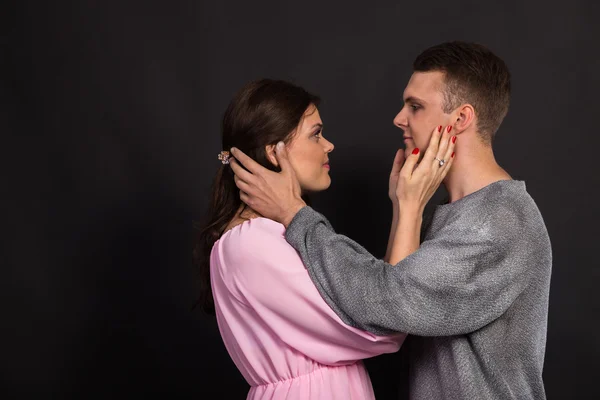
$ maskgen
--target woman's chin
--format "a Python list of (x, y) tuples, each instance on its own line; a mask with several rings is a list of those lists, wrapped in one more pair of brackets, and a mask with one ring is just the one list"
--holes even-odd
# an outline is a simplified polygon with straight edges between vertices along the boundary
[(330, 187), (331, 183), (331, 180), (328, 176), (327, 179), (324, 179), (323, 182), (319, 182), (319, 184), (315, 184), (309, 185), (306, 186), (302, 185), (301, 189), (303, 193), (315, 193), (320, 192), (326, 190)]
[(326, 190), (330, 187), (331, 183), (331, 180), (328, 176), (325, 182), (324, 182), (318, 191), (322, 191)]

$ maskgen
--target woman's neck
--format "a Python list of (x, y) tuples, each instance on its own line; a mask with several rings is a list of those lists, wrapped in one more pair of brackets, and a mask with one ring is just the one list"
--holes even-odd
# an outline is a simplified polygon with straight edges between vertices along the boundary
[(250, 207), (242, 204), (234, 216), (225, 229), (224, 232), (226, 232), (234, 227), (254, 218), (263, 217)]
[(236, 218), (240, 218), (246, 220), (261, 217), (263, 216), (257, 212), (251, 208), (252, 207), (242, 205), (236, 214)]

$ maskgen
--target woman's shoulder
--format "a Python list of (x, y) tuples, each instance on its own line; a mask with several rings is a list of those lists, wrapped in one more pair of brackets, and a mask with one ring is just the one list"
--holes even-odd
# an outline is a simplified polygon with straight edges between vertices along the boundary
[(242, 261), (247, 262), (253, 260), (259, 260), (265, 257), (270, 257), (287, 253), (294, 250), (285, 239), (285, 227), (281, 224), (273, 220), (261, 217), (257, 217), (242, 222), (227, 230), (214, 245), (219, 247), (220, 253), (231, 261)]
[(255, 218), (240, 220), (236, 223), (231, 224), (218, 241), (223, 241), (242, 238), (247, 239), (257, 236), (260, 237), (269, 237), (273, 236), (278, 237), (284, 237), (285, 232), (285, 228), (282, 224), (270, 219), (262, 217), (255, 217)]

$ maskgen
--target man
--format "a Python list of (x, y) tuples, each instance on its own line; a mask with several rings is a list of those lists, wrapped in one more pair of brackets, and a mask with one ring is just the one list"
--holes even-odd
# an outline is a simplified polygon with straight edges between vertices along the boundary
[[(326, 219), (301, 201), (294, 187), (293, 174), (260, 169), (240, 151), (233, 149), (233, 156), (250, 170), (251, 174), (233, 162), (237, 185), (243, 187), (243, 199), (257, 211), (286, 225), (286, 239), (300, 254), (316, 286), (326, 301), (346, 323), (376, 333), (395, 331), (416, 335), (410, 357), (410, 396), (414, 399), (545, 399), (542, 371), (545, 351), (548, 301), (552, 259), (550, 243), (544, 221), (523, 182), (514, 180), (496, 163), (492, 148), (492, 139), (508, 110), (510, 93), (510, 74), (504, 62), (482, 45), (452, 41), (429, 48), (417, 57), (413, 66), (414, 72), (404, 92), (404, 106), (393, 121), (403, 131), (407, 148), (426, 149), (434, 126), (450, 125), (456, 138), (454, 163), (443, 182), (449, 194), (449, 204), (437, 206), (420, 247), (390, 264), (374, 257), (348, 238), (335, 233)], [(278, 157), (284, 171), (286, 152), (278, 149)], [(394, 224), (399, 224), (396, 208)]]

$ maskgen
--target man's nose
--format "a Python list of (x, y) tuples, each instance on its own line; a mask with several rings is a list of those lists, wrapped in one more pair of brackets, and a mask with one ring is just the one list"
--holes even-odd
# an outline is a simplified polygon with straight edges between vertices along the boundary
[(407, 128), (407, 120), (406, 116), (405, 107), (403, 107), (396, 116), (393, 121), (394, 125), (398, 127), (403, 130)]

